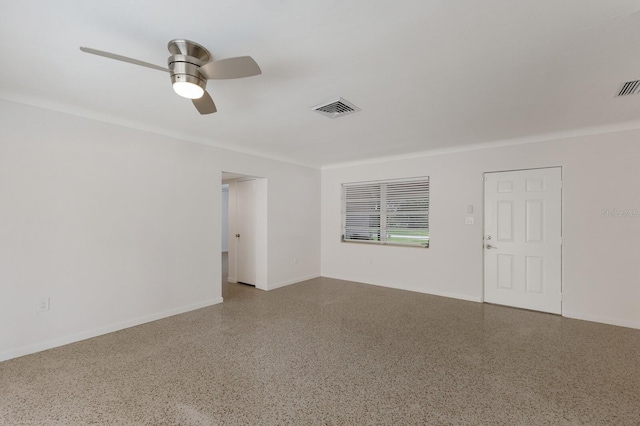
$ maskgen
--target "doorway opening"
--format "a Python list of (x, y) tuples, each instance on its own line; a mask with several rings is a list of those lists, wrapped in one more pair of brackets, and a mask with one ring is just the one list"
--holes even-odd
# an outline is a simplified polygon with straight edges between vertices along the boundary
[(227, 273), (226, 282), (231, 283), (242, 283), (254, 286), (259, 289), (267, 290), (267, 179), (259, 177), (226, 172), (222, 172), (222, 208), (225, 209), (225, 194), (226, 196), (226, 212), (222, 211), (222, 218), (227, 220), (222, 225), (222, 238), (226, 233), (226, 255), (224, 251), (225, 241), (222, 242), (222, 271)]

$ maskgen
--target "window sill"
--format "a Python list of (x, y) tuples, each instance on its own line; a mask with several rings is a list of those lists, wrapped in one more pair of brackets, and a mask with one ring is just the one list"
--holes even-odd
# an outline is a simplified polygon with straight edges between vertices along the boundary
[(387, 246), (405, 247), (414, 248), (429, 248), (430, 244), (428, 241), (426, 244), (408, 244), (388, 242), (373, 241), (365, 240), (347, 240), (341, 239), (342, 244), (343, 243), (368, 244), (372, 245)]

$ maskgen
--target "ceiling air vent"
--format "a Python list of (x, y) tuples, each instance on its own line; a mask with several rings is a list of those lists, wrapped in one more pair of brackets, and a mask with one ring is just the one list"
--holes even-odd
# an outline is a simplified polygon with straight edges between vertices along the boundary
[(617, 97), (622, 96), (637, 94), (639, 92), (640, 86), (640, 80), (634, 80), (636, 81), (632, 81), (626, 82), (621, 84), (621, 86), (617, 95)]
[(330, 118), (335, 118), (351, 114), (362, 110), (348, 101), (340, 97), (340, 98), (317, 106), (311, 107), (312, 110)]

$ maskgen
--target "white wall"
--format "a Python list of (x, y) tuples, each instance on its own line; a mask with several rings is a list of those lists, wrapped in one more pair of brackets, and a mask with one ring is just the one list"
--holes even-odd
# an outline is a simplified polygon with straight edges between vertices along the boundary
[[(221, 214), (220, 182), (222, 169), (269, 178), (268, 209), (268, 287), (275, 287), (319, 275), (320, 171), (219, 149), (7, 101), (0, 101), (0, 304), (0, 360), (6, 359), (222, 301), (220, 280)], [(51, 311), (36, 313), (38, 299), (45, 296), (51, 299)], [(298, 256), (302, 261), (291, 268), (293, 256)], [(300, 199), (300, 203), (290, 204), (290, 199)]]
[[(570, 317), (640, 328), (640, 216), (613, 218), (601, 214), (606, 209), (640, 209), (640, 131), (628, 131), (540, 143), (497, 148), (325, 169), (322, 174), (322, 276), (332, 277), (476, 301), (482, 300), (483, 286), (482, 209), (483, 207), (483, 172), (554, 166), (563, 166), (564, 178), (563, 314)], [(340, 242), (341, 228), (341, 183), (417, 176), (430, 175), (431, 195), (430, 230), (431, 244), (430, 249), (377, 246)], [(475, 225), (465, 225), (466, 207), (469, 203), (475, 207)]]
[[(267, 178), (267, 289), (275, 288), (320, 275), (320, 245), (322, 241), (322, 275), (474, 300), (482, 297), (482, 172), (552, 166), (564, 166), (564, 315), (640, 328), (640, 249), (640, 217), (603, 217), (602, 209), (640, 209), (639, 130), (541, 143), (324, 170), (320, 192), (320, 171), (192, 143), (11, 102), (0, 101), (0, 361), (221, 301), (220, 275), (221, 219), (220, 181), (222, 169)], [(340, 243), (340, 183), (345, 182), (416, 176), (432, 176), (431, 249), (371, 246)], [(476, 206), (476, 226), (464, 225), (467, 203)], [(51, 310), (36, 312), (39, 297), (51, 297)]]

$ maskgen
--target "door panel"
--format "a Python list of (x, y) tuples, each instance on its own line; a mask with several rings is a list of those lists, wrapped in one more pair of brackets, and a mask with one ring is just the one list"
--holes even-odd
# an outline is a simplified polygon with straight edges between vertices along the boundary
[(485, 174), (485, 248), (484, 252), (485, 272), (484, 298), (487, 302), (553, 313), (561, 314), (561, 215), (562, 181), (560, 168), (549, 168)]
[(256, 229), (257, 225), (256, 214), (256, 180), (249, 180), (247, 181), (237, 181), (236, 190), (236, 280), (242, 283), (256, 285)]

